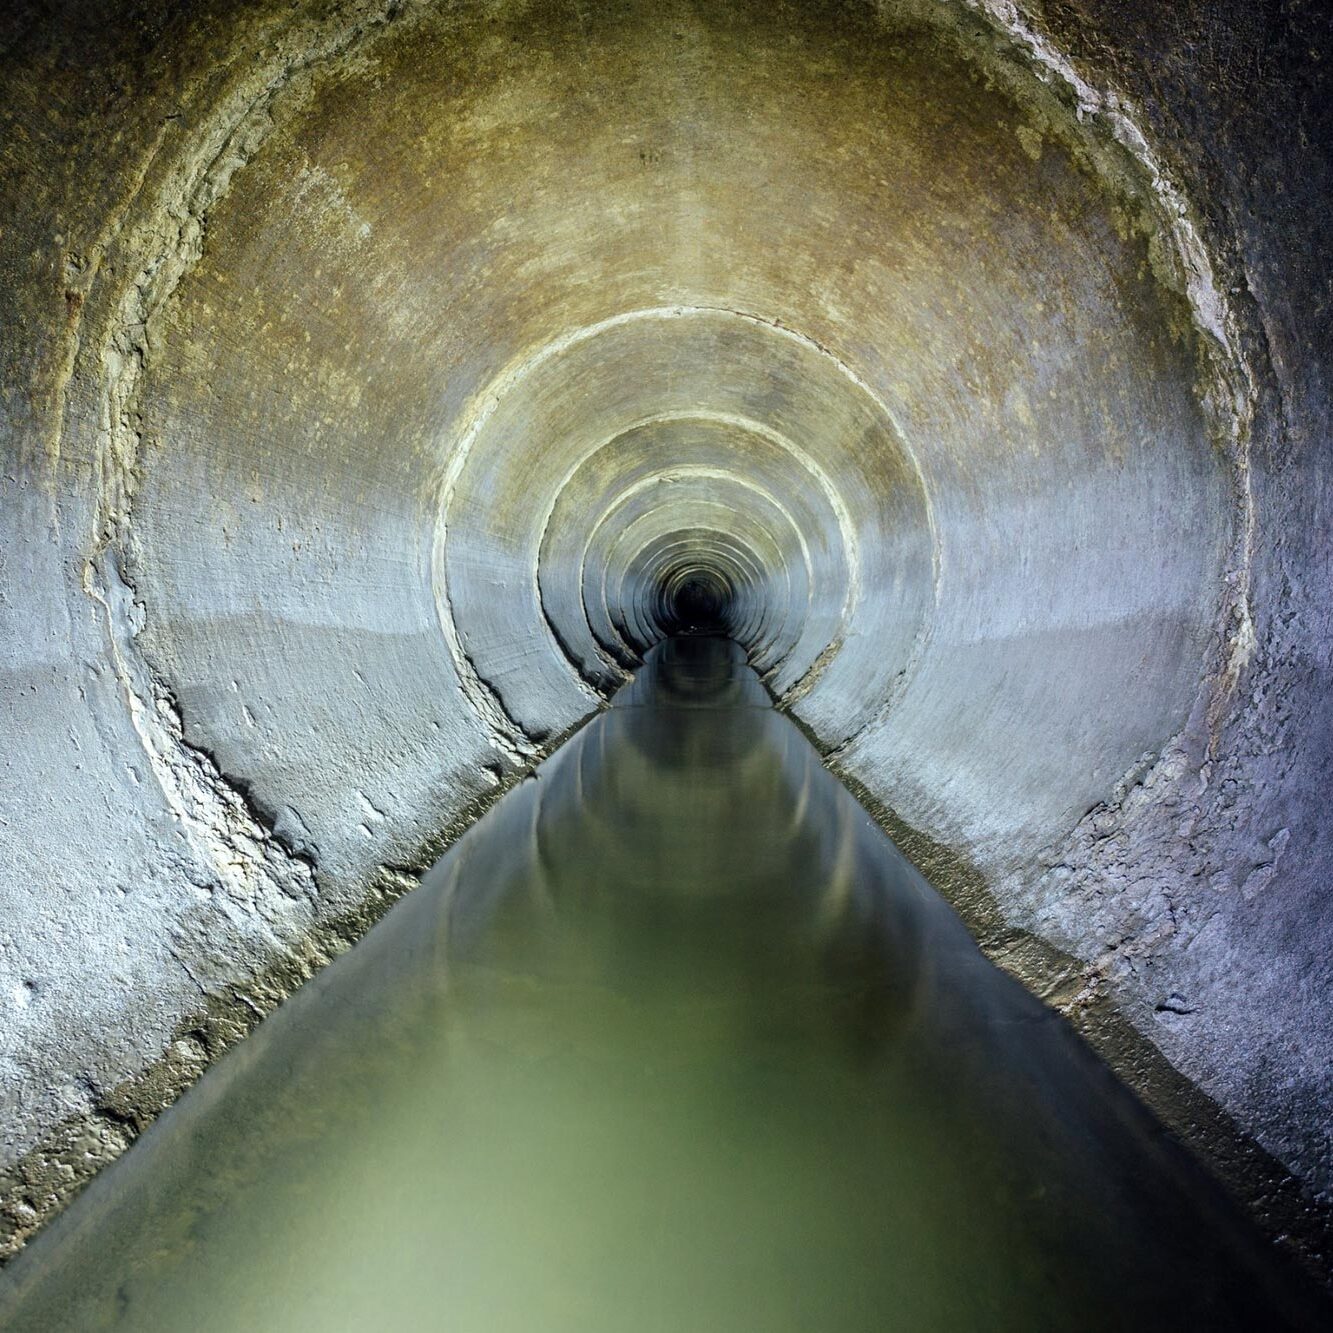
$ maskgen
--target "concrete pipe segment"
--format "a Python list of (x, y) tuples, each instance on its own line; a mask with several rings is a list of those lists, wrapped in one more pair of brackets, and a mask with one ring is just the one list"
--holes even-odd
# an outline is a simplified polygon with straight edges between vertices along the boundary
[(839, 773), (961, 911), (987, 950), (1072, 1019), (1135, 1088), (1280, 1231), (1315, 1256), (1328, 1244), (1333, 1178), (1333, 935), (1329, 633), (1330, 8), (1321, 4), (949, 1), (618, 0), (604, 3), (413, 0), (15, 0), (0, 20), (0, 409), (4, 440), (0, 613), (5, 689), (0, 990), (3, 1247), (11, 1253), (233, 1041), (371, 923), (451, 837), (601, 705), (655, 639), (695, 617), (726, 627)]

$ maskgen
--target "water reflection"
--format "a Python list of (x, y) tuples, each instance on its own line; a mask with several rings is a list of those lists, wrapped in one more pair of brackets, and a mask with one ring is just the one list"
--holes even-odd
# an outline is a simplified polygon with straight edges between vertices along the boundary
[(983, 960), (956, 918), (878, 831), (767, 696), (734, 644), (688, 637), (664, 644), (612, 707), (494, 809), (360, 945), (310, 984), (215, 1069), (10, 1270), (7, 1328), (244, 1331), (419, 1329), (529, 1333), (1059, 1329), (1316, 1327), (1321, 1322), (1262, 1243), (1060, 1021)]

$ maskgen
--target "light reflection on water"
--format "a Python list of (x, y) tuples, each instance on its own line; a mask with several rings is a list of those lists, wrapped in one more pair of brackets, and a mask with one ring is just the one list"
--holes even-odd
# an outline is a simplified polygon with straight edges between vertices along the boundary
[(215, 1068), (11, 1268), (0, 1296), (6, 1327), (216, 1333), (317, 1330), (457, 1330), (461, 1333), (857, 1333), (861, 1330), (1252, 1328), (1302, 1320), (1286, 1270), (1063, 1024), (983, 959), (956, 918), (875, 827), (768, 697), (736, 648), (717, 639), (668, 642), (610, 709), (500, 803), (362, 943), (320, 975)]

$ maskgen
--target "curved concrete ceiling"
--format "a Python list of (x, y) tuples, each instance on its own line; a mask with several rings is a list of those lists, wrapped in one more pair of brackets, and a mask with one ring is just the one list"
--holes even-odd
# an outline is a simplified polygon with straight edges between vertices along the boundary
[[(16, 689), (33, 691), (16, 749), (34, 795), (6, 831), (20, 871), (5, 936), (7, 1156), (24, 1179), (9, 1227), (20, 1238), (221, 1047), (400, 893), (433, 849), (593, 710), (692, 599), (712, 605), (834, 764), (933, 870), (992, 948), (1066, 1007), (1169, 1115), (1179, 1073), (1228, 1118), (1318, 1194), (1330, 1188), (1327, 924), (1320, 879), (1277, 864), (1291, 842), (1326, 867), (1317, 820), (1287, 814), (1300, 773), (1275, 773), (1256, 742), (1287, 638), (1273, 571), (1291, 489), (1256, 475), (1254, 450), (1306, 410), (1279, 382), (1264, 341), (1287, 318), (1285, 286), (1246, 233), (1217, 241), (1211, 192), (1243, 173), (1221, 130), (1207, 171), (1100, 80), (1133, 81), (1124, 20), (1091, 3), (1075, 16), (1108, 45), (1077, 57), (1007, 4), (380, 4), (199, 4), (172, 18), (132, 6), (97, 59), (70, 48), (81, 6), (16, 30), (6, 89), (25, 167), (8, 204), (9, 408), (21, 487), (10, 496)], [(1187, 93), (1138, 89), (1160, 121), (1209, 73), (1173, 55)], [(1248, 243), (1272, 301), (1236, 279)], [(1325, 699), (1308, 680), (1303, 716)]]

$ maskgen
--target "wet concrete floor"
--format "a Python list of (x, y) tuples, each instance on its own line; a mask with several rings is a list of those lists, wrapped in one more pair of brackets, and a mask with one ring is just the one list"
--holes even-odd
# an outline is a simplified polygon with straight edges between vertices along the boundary
[(957, 918), (878, 830), (769, 698), (737, 647), (721, 639), (683, 638), (662, 645), (613, 705), (488, 814), (380, 924), (219, 1063), (0, 1277), (0, 1325), (7, 1329), (222, 1333), (313, 1330), (457, 1330), (461, 1333), (853, 1333), (865, 1330), (1243, 1329), (1322, 1326), (1319, 1305), (1250, 1226), (1064, 1024), (981, 956)]

